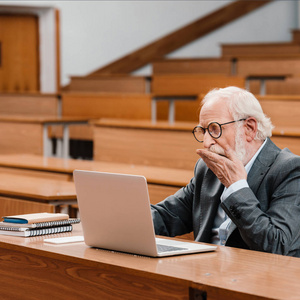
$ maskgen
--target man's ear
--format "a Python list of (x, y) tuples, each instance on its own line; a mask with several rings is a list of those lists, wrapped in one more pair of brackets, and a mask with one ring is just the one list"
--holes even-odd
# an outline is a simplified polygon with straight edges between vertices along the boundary
[(255, 138), (257, 131), (258, 124), (257, 126), (257, 121), (254, 117), (250, 117), (245, 120), (244, 126), (246, 138), (247, 141), (250, 142)]

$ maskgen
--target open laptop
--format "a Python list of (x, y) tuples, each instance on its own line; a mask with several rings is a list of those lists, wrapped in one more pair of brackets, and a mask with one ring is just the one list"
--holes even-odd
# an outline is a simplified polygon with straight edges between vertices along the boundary
[(75, 170), (74, 175), (80, 217), (83, 229), (83, 233), (85, 242), (88, 246), (129, 253), (154, 257), (159, 257), (183, 254), (213, 251), (217, 248), (216, 246), (190, 242), (177, 241), (171, 238), (156, 238), (152, 219), (146, 178), (142, 176), (89, 171)]

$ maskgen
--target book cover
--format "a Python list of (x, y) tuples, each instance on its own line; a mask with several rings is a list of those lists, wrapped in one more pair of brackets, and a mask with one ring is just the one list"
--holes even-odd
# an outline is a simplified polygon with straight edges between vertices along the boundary
[(26, 237), (30, 237), (44, 235), (54, 234), (58, 233), (69, 232), (73, 230), (72, 225), (68, 225), (64, 226), (53, 227), (41, 228), (32, 228), (34, 229), (27, 228), (23, 228), (23, 230), (13, 231), (15, 230), (0, 230), (0, 234), (5, 235), (15, 236)]
[(28, 224), (38, 223), (45, 222), (62, 220), (66, 220), (70, 218), (69, 217), (68, 214), (58, 213), (34, 213), (32, 214), (25, 214), (19, 215), (7, 216), (1, 217), (3, 218), (3, 222), (9, 223)]

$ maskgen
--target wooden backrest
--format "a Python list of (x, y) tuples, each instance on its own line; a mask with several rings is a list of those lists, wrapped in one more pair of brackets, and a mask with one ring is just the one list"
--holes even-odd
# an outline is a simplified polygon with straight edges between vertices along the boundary
[(93, 93), (64, 93), (62, 96), (62, 116), (85, 116), (93, 118), (116, 118), (139, 119), (151, 119), (151, 96), (147, 94), (115, 94)]
[(246, 77), (255, 75), (256, 76), (260, 75), (265, 76), (265, 75), (272, 76), (289, 76), (296, 75), (300, 74), (300, 55), (296, 56), (274, 57), (270, 56), (256, 57), (255, 56), (246, 58), (238, 58), (236, 65), (236, 76), (242, 76)]
[(110, 120), (103, 119), (94, 124), (94, 160), (115, 162), (145, 165), (172, 168), (186, 169), (190, 170), (194, 168), (196, 162), (199, 157), (196, 153), (196, 149), (203, 146), (195, 140), (193, 136), (192, 131), (196, 123), (181, 123), (177, 122), (171, 125), (167, 122), (158, 122), (154, 124), (150, 121), (146, 121)]
[(211, 74), (170, 74), (166, 75), (154, 75), (152, 81), (152, 93), (157, 96), (182, 96), (204, 94), (210, 90), (214, 88), (220, 88), (228, 86), (237, 86), (243, 88), (245, 87), (245, 81), (243, 77), (230, 76)]
[(71, 81), (68, 87), (68, 90), (74, 92), (78, 91), (85, 92), (121, 93), (145, 93), (146, 91), (148, 82), (146, 77), (125, 75), (121, 76), (115, 75), (105, 75), (101, 76), (97, 76), (77, 77), (71, 77)]
[(58, 113), (58, 101), (59, 103), (58, 95), (52, 94), (40, 94), (0, 94), (0, 114), (4, 114), (6, 115), (10, 114), (17, 115), (23, 115), (56, 116)]
[(227, 76), (231, 75), (231, 63), (230, 59), (214, 58), (206, 58), (201, 59), (169, 59), (159, 60), (152, 63), (153, 75), (162, 74), (197, 74), (201, 73), (206, 74), (222, 74)]

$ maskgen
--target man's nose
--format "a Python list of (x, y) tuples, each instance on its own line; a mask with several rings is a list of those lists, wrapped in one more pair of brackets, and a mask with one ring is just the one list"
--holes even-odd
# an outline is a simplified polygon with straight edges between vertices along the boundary
[(204, 148), (208, 148), (212, 145), (215, 144), (215, 141), (211, 136), (207, 130), (206, 131), (204, 134), (203, 140), (203, 144)]

